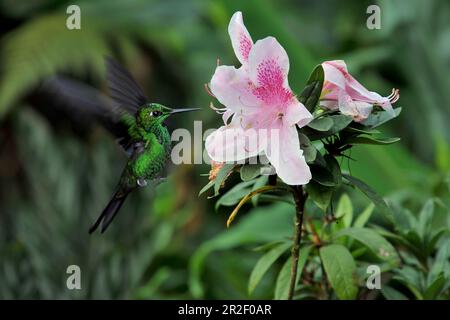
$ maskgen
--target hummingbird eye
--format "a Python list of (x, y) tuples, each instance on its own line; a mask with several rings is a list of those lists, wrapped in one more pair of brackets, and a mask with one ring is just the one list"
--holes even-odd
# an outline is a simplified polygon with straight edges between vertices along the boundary
[(151, 114), (153, 117), (158, 117), (162, 115), (162, 112), (160, 111), (152, 111)]

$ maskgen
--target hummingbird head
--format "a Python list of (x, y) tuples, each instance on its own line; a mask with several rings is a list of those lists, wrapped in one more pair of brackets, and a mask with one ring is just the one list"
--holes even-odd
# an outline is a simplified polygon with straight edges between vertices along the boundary
[(173, 114), (177, 113), (198, 110), (200, 109), (198, 108), (174, 109), (155, 103), (150, 103), (145, 105), (138, 110), (137, 117), (137, 123), (141, 126), (146, 130), (150, 129), (155, 125), (161, 125), (166, 118)]

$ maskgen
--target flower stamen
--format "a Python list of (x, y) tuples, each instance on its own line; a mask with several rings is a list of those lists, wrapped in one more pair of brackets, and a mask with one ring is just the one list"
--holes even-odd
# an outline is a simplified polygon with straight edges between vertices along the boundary
[(208, 83), (205, 83), (204, 86), (204, 88), (208, 95), (209, 95), (214, 98), (216, 98), (216, 97), (211, 91)]

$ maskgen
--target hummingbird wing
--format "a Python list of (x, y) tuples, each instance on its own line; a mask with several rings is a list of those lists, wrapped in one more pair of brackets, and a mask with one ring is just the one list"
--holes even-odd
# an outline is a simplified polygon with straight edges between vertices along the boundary
[(58, 104), (70, 110), (90, 116), (96, 119), (100, 123), (117, 138), (118, 142), (129, 155), (130, 141), (131, 138), (128, 133), (128, 128), (122, 121), (124, 114), (130, 112), (124, 109), (115, 101), (95, 88), (73, 79), (61, 76), (54, 76), (44, 82), (40, 89), (40, 91), (52, 96)]
[(126, 69), (113, 59), (108, 57), (106, 59), (107, 77), (108, 85), (112, 99), (123, 108), (134, 115), (138, 109), (149, 101), (143, 92), (141, 88), (137, 83), (132, 76)]
[(90, 86), (75, 80), (60, 76), (55, 76), (44, 82), (40, 89), (50, 94), (63, 105), (69, 108), (95, 117), (101, 124), (118, 138), (118, 142), (130, 157), (132, 150), (132, 139), (129, 135), (127, 125), (122, 121), (125, 113), (127, 113), (135, 117), (137, 110), (142, 106), (146, 104), (148, 100), (140, 87), (128, 71), (117, 62), (111, 58), (106, 58), (107, 80), (111, 97), (106, 96), (98, 90)]

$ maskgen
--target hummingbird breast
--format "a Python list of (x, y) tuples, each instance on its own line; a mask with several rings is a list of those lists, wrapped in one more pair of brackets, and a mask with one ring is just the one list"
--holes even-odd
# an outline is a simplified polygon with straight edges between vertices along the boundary
[(160, 176), (169, 158), (171, 149), (170, 139), (170, 135), (165, 127), (161, 127), (160, 130), (149, 134), (148, 138), (142, 142), (143, 147), (129, 160), (129, 169), (131, 169), (133, 177), (138, 178), (142, 178), (148, 180), (154, 179)]

